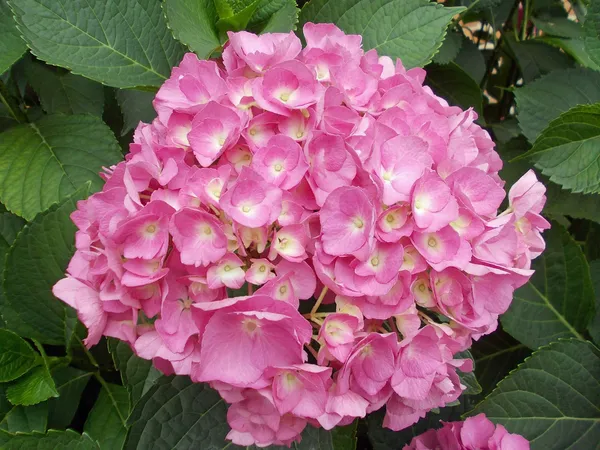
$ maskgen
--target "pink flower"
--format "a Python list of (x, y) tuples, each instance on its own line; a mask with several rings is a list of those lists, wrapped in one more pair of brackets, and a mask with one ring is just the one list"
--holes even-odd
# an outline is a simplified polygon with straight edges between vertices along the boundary
[(279, 135), (271, 138), (268, 142), (266, 146), (258, 150), (254, 156), (252, 165), (258, 174), (264, 177), (267, 182), (284, 189), (288, 190), (296, 186), (303, 177), (308, 168), (301, 147), (292, 139), (286, 136)]
[[(287, 366), (304, 363), (305, 356), (302, 346), (311, 340), (311, 327), (290, 304), (272, 299), (268, 297), (257, 295), (242, 300), (214, 311), (205, 328), (201, 344), (200, 363), (195, 367), (192, 377), (195, 381), (206, 382), (216, 380), (240, 387), (265, 384), (265, 370), (269, 367)], [(200, 303), (195, 305), (199, 308), (206, 308), (205, 304)], [(230, 344), (236, 342), (235, 347)]]
[(249, 283), (256, 285), (261, 285), (265, 283), (276, 276), (273, 270), (275, 267), (271, 262), (266, 259), (252, 259), (252, 264), (248, 270), (246, 271), (245, 278)]
[(502, 202), (505, 196), (504, 190), (489, 176), (479, 169), (469, 167), (465, 167), (454, 172), (445, 180), (456, 198), (464, 204), (468, 208), (480, 216), (493, 216)]
[(218, 264), (209, 267), (207, 274), (208, 287), (212, 289), (219, 288), (225, 286), (231, 289), (238, 289), (243, 286), (245, 279), (245, 274), (242, 268), (243, 262), (234, 254), (228, 253), (218, 261)]
[(323, 133), (315, 134), (312, 139), (306, 144), (305, 150), (309, 164), (309, 182), (317, 198), (317, 202), (322, 205), (327, 196), (337, 188), (349, 186), (356, 175), (357, 171), (356, 163), (346, 148), (342, 137), (329, 135)]
[(88, 335), (85, 341), (86, 346), (90, 347), (98, 343), (103, 333), (107, 323), (107, 315), (104, 311), (97, 292), (89, 286), (72, 277), (68, 277), (60, 280), (54, 286), (52, 290), (54, 295), (69, 305), (77, 310), (77, 315), (82, 322), (88, 329)]
[(159, 201), (155, 201), (149, 203), (134, 216), (126, 221), (121, 222), (114, 238), (115, 242), (123, 246), (123, 256), (126, 258), (137, 258), (152, 259), (166, 254), (168, 246), (169, 232), (169, 217), (173, 210), (170, 206), (163, 202)]
[(272, 397), (279, 412), (282, 416), (290, 412), (298, 417), (315, 419), (324, 414), (327, 401), (327, 392), (332, 382), (331, 377), (332, 369), (311, 364), (299, 364), (293, 366), (268, 369), (268, 372), (273, 374)]
[(387, 385), (395, 371), (395, 361), (398, 343), (396, 334), (388, 334), (370, 333), (355, 345), (339, 374), (338, 381), (338, 388), (342, 392), (347, 389), (351, 389), (353, 385), (357, 385), (363, 391), (369, 395), (375, 395)]
[(458, 217), (458, 206), (456, 201), (452, 195), (450, 189), (438, 175), (433, 172), (427, 172), (416, 182), (412, 195), (411, 203), (414, 221), (417, 226), (424, 231), (436, 231), (447, 225)]
[(306, 248), (309, 238), (305, 229), (305, 225), (292, 225), (282, 228), (276, 232), (273, 238), (271, 249), (269, 255), (270, 259), (275, 259), (276, 255), (279, 255), (285, 259), (292, 262), (300, 262), (307, 258)]
[(320, 216), (321, 220), (323, 249), (327, 253), (331, 255), (351, 255), (370, 250), (373, 240), (374, 232), (375, 210), (372, 203), (363, 189), (354, 187), (343, 187), (337, 189), (329, 195), (321, 210)]
[(218, 100), (226, 94), (227, 88), (225, 81), (221, 77), (217, 64), (213, 61), (199, 61), (196, 55), (192, 53), (187, 53), (178, 67), (174, 68), (170, 77), (159, 90), (153, 103), (161, 122), (166, 125), (173, 111), (191, 114), (198, 112), (203, 106), (211, 100)]
[(227, 252), (227, 239), (222, 229), (222, 224), (214, 216), (202, 211), (189, 208), (184, 208), (173, 215), (170, 226), (174, 244), (179, 251), (181, 256), (181, 263), (196, 266), (206, 266), (211, 263), (218, 262)]
[(235, 144), (239, 138), (242, 123), (238, 114), (230, 108), (221, 105), (215, 102), (209, 102), (194, 118), (192, 122), (192, 127), (187, 136), (191, 147), (198, 161), (202, 167), (208, 167), (226, 150)]
[(546, 200), (545, 193), (546, 189), (542, 183), (538, 181), (534, 171), (530, 170), (516, 182), (512, 186), (508, 194), (510, 205), (518, 218), (523, 217), (526, 213), (531, 212), (535, 214), (539, 214), (544, 206)]
[(306, 425), (306, 421), (291, 414), (281, 415), (276, 408), (272, 394), (265, 389), (259, 390), (246, 389), (242, 394), (244, 399), (231, 405), (227, 413), (227, 420), (232, 429), (227, 436), (234, 444), (242, 446), (256, 445), (260, 447), (265, 447), (273, 445), (283, 445), (290, 446), (292, 442), (298, 442), (302, 439), (300, 435)]
[(281, 211), (282, 193), (280, 189), (263, 181), (257, 173), (250, 169), (244, 167), (238, 179), (225, 193), (220, 200), (220, 205), (229, 216), (238, 223), (245, 226), (253, 228), (260, 227), (276, 220)]
[(235, 64), (239, 67), (241, 63), (233, 63), (233, 58), (238, 58), (252, 70), (259, 73), (281, 62), (292, 60), (301, 52), (301, 42), (293, 32), (287, 33), (269, 33), (259, 36), (243, 31), (236, 33), (228, 32), (229, 42), (224, 55), (224, 60), (227, 70), (231, 72), (235, 69)]
[(291, 60), (279, 64), (267, 70), (262, 78), (258, 78), (253, 82), (252, 91), (257, 105), (267, 111), (287, 116), (291, 114), (291, 110), (304, 109), (316, 103), (322, 91), (322, 87), (315, 79), (309, 68), (299, 61)]
[(319, 353), (319, 363), (322, 364), (321, 360), (330, 359), (329, 355), (342, 363), (346, 361), (354, 345), (355, 337), (356, 332), (359, 330), (360, 322), (358, 318), (352, 315), (341, 313), (327, 315), (319, 331), (318, 340), (323, 343)]
[(414, 438), (409, 445), (404, 445), (403, 450), (422, 450), (438, 448), (444, 450), (464, 449), (469, 450), (473, 449), (488, 450), (530, 450), (529, 441), (517, 434), (509, 434), (501, 424), (496, 426), (483, 414), (467, 418), (464, 422), (444, 422), (442, 428), (438, 430), (430, 430)]

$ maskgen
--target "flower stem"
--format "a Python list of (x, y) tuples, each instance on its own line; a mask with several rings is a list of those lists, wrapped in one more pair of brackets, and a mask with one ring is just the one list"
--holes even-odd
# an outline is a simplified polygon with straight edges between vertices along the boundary
[(328, 287), (324, 286), (317, 300), (310, 313), (312, 319), (314, 317), (324, 298), (328, 291)]

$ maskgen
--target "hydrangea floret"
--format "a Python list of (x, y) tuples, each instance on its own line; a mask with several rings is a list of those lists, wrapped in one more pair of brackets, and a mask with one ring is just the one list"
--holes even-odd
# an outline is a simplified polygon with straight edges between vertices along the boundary
[(497, 329), (498, 318), (510, 305), (513, 291), (529, 279), (531, 261), (545, 249), (541, 233), (549, 224), (540, 214), (545, 201), (545, 189), (531, 170), (509, 189), (507, 209), (497, 213), (506, 195), (498, 171), (503, 167), (489, 134), (475, 123), (477, 113), (449, 105), (424, 85), (424, 69), (405, 69), (400, 61), (361, 48), (361, 36), (346, 35), (334, 25), (309, 23), (304, 26), (305, 48), (295, 34), (231, 33), (219, 61), (200, 60), (188, 52), (153, 99), (157, 117), (151, 124), (139, 123), (126, 160), (105, 170), (103, 189), (78, 205), (71, 217), (78, 228), (75, 253), (64, 277), (53, 288), (54, 295), (75, 308), (89, 333), (85, 342), (90, 347), (107, 335), (127, 342), (139, 357), (150, 360), (165, 374), (189, 375), (193, 381), (210, 383), (228, 403), (229, 439), (238, 445), (291, 445), (307, 425), (331, 429), (386, 406), (385, 426), (397, 431), (411, 425), (431, 410), (455, 401), (464, 389), (457, 371), (472, 371), (472, 361), (455, 356), (478, 338)]
[(439, 430), (430, 430), (414, 438), (409, 445), (404, 445), (403, 450), (530, 450), (529, 442), (521, 435), (509, 433), (502, 425), (495, 425), (483, 413), (468, 418), (463, 422), (445, 422)]

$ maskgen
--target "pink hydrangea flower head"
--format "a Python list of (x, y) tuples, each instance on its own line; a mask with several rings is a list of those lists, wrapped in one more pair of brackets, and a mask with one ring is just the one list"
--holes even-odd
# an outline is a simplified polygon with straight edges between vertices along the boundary
[[(498, 211), (506, 193), (499, 172), (503, 165), (487, 132), (475, 123), (476, 113), (451, 106), (424, 84), (426, 72), (419, 68), (406, 70), (401, 61), (362, 50), (362, 37), (346, 34), (333, 24), (304, 24), (305, 49), (295, 33), (231, 33), (218, 61), (203, 61), (188, 53), (159, 90), (153, 103), (158, 117), (137, 127), (126, 159), (103, 173), (104, 189), (79, 202), (71, 217), (76, 226), (75, 254), (52, 293), (71, 307), (88, 330), (86, 346), (96, 345), (104, 335), (120, 339), (164, 373), (190, 376), (194, 382), (208, 382), (228, 404), (229, 441), (242, 446), (292, 445), (307, 425), (332, 429), (385, 407), (384, 426), (397, 431), (410, 426), (429, 412), (457, 400), (464, 389), (457, 372), (472, 371), (472, 361), (454, 356), (497, 327), (499, 316), (509, 308), (515, 289), (525, 284), (533, 273), (531, 263), (546, 247), (541, 233), (551, 225), (541, 214), (546, 199), (544, 186), (531, 170), (509, 189), (507, 210)], [(417, 437), (410, 448), (472, 448), (502, 450), (528, 448), (522, 439), (478, 416)]]

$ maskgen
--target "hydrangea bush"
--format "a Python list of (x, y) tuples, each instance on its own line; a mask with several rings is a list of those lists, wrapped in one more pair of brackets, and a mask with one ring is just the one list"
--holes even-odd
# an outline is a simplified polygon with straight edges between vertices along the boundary
[(545, 189), (531, 170), (510, 188), (508, 209), (497, 213), (505, 195), (498, 171), (503, 165), (487, 132), (474, 122), (477, 113), (451, 106), (424, 85), (424, 69), (405, 69), (401, 61), (362, 50), (360, 35), (346, 35), (333, 24), (305, 24), (305, 48), (294, 33), (254, 35), (246, 32), (230, 33), (220, 61), (202, 61), (189, 52), (155, 96), (156, 120), (138, 125), (126, 160), (106, 170), (103, 190), (80, 202), (72, 218), (78, 228), (75, 254), (64, 278), (52, 288), (55, 295), (74, 308), (89, 331), (86, 345), (96, 345), (103, 335), (127, 341), (138, 356), (151, 360), (165, 374), (189, 375), (194, 382), (209, 382), (229, 404), (230, 440), (239, 445), (291, 445), (308, 423), (328, 429), (347, 424), (386, 405), (385, 427), (401, 431), (432, 410), (457, 400), (464, 388), (456, 371), (471, 372), (472, 360), (456, 356), (476, 339), (497, 329), (498, 315), (507, 310), (514, 291), (531, 277), (531, 261), (545, 249), (540, 232), (551, 225), (541, 216)]
[(595, 448), (600, 440), (600, 349), (599, 283), (600, 189), (598, 146), (600, 135), (600, 0), (100, 0), (0, 0), (0, 449), (69, 448), (80, 450), (228, 450), (261, 448), (307, 450), (555, 450)]

